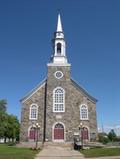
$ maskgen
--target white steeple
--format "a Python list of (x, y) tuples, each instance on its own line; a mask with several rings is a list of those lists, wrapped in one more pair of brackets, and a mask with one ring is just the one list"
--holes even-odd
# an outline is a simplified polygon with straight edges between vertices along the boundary
[(53, 52), (54, 50), (53, 55), (51, 59), (51, 62), (54, 64), (59, 64), (57, 65), (63, 64), (67, 64), (66, 51), (66, 45), (64, 37), (64, 35), (62, 27), (61, 19), (60, 12), (58, 15), (57, 29), (55, 33), (54, 32), (53, 47)]
[(62, 29), (62, 25), (61, 21), (60, 12), (58, 15), (58, 19), (57, 28), (56, 32), (62, 32), (63, 30)]

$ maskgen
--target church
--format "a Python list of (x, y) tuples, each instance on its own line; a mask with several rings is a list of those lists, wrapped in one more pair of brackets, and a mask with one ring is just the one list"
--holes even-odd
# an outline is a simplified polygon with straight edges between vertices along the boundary
[(92, 96), (83, 88), (71, 78), (71, 66), (67, 59), (66, 50), (66, 43), (62, 26), (60, 13), (58, 15), (57, 28), (52, 41), (53, 43), (53, 53), (50, 59), (50, 61), (47, 65), (47, 75), (45, 79), (37, 86), (25, 96), (21, 100), (21, 106), (22, 104), (21, 113), (21, 123), (20, 138), (20, 142), (34, 142), (37, 137), (38, 142), (44, 143), (45, 142), (52, 142), (73, 143), (74, 139), (77, 135), (87, 142), (96, 141), (97, 137), (97, 129), (96, 108), (96, 104), (97, 100)]

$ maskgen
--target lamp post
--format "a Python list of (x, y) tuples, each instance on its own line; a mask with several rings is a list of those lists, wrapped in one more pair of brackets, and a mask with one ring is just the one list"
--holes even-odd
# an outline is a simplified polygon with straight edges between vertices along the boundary
[(83, 135), (84, 127), (82, 121), (79, 126), (79, 134), (81, 141), (81, 148), (83, 149), (84, 144), (83, 141), (84, 139), (83, 138), (84, 136)]
[(38, 130), (40, 129), (40, 125), (37, 123), (32, 126), (35, 128), (35, 140), (36, 144), (35, 148), (37, 149), (38, 145)]

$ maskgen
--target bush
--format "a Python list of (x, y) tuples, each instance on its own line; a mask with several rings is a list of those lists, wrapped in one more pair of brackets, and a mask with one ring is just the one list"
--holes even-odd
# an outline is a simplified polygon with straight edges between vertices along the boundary
[(118, 137), (113, 140), (119, 142), (120, 142), (120, 137)]
[(101, 133), (100, 132), (98, 136), (99, 138), (99, 142), (104, 143), (102, 144), (107, 144), (109, 141), (109, 139), (106, 134)]
[(36, 150), (37, 151), (42, 149), (39, 147), (35, 148), (37, 147), (31, 147), (30, 150)]

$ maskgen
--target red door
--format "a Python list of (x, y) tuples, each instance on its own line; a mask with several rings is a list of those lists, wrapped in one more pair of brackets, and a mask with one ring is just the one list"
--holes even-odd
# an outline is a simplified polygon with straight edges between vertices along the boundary
[(62, 124), (59, 123), (55, 125), (54, 130), (54, 140), (64, 140), (64, 128)]
[(88, 140), (89, 138), (88, 133), (88, 129), (87, 128), (83, 128), (82, 133), (82, 139), (84, 140)]
[(35, 129), (33, 128), (31, 128), (29, 132), (29, 139), (34, 140), (35, 140)]

